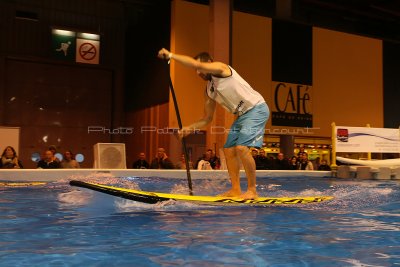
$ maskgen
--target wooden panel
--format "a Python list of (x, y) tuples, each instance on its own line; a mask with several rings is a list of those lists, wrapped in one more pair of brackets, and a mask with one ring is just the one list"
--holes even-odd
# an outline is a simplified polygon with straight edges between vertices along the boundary
[[(56, 145), (60, 150), (73, 149), (75, 153), (85, 150), (86, 161), (83, 166), (91, 167), (92, 152), (87, 151), (97, 142), (110, 142), (112, 136), (106, 130), (111, 128), (113, 75), (112, 71), (86, 67), (81, 67), (14, 60), (8, 59), (6, 63), (5, 108), (4, 125), (21, 127), (21, 140), (20, 153), (25, 167), (36, 167), (30, 160), (30, 153), (35, 152), (41, 152), (50, 145)], [(99, 131), (89, 131), (89, 129), (96, 129)], [(99, 130), (103, 128), (103, 133)]]
[(314, 118), (314, 125), (317, 129), (312, 130), (319, 136), (331, 136), (331, 130), (330, 124), (334, 121), (337, 125), (360, 126), (365, 126), (369, 123), (373, 127), (383, 127), (383, 89), (382, 66), (382, 41), (350, 34), (342, 33), (318, 28), (314, 28), (313, 75), (313, 86), (314, 98), (313, 102)]

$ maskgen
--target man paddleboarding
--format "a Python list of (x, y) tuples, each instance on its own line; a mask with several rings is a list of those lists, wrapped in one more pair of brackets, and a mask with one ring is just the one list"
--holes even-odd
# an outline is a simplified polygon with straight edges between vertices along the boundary
[[(215, 110), (216, 103), (220, 104), (231, 113), (237, 116), (230, 129), (224, 148), (224, 152), (232, 186), (230, 190), (219, 196), (238, 197), (245, 199), (255, 199), (258, 197), (256, 189), (256, 169), (255, 162), (251, 154), (250, 149), (252, 147), (260, 148), (262, 146), (265, 128), (266, 123), (270, 114), (269, 109), (263, 97), (256, 91), (230, 66), (221, 62), (214, 62), (211, 56), (204, 51), (193, 58), (188, 56), (172, 53), (163, 47), (158, 53), (158, 57), (162, 59), (174, 60), (179, 63), (187, 67), (195, 69), (200, 77), (207, 82), (204, 107), (205, 113), (202, 119), (186, 127), (183, 127), (180, 133), (180, 137), (186, 136), (194, 132), (205, 127), (212, 121)], [(236, 159), (240, 159), (244, 167), (248, 182), (247, 191), (242, 194), (240, 184), (240, 162)]]

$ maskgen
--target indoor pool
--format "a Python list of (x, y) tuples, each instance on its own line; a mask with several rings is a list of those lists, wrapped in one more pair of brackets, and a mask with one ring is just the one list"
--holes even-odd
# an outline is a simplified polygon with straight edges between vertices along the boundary
[[(151, 205), (123, 199), (86, 189), (69, 186), (67, 181), (28, 187), (0, 187), (0, 266), (400, 266), (400, 190), (398, 181), (347, 181), (325, 178), (287, 178), (258, 178), (258, 189), (260, 196), (284, 196), (327, 195), (335, 196), (334, 200), (313, 204), (286, 206), (253, 207), (249, 206), (210, 206), (187, 203), (167, 202)], [(108, 182), (115, 185), (151, 191), (186, 193), (186, 181), (182, 179), (171, 179), (152, 177), (113, 177), (96, 175), (91, 177), (77, 177), (84, 180)], [(210, 195), (224, 191), (229, 185), (225, 179), (203, 180), (193, 180), (194, 194)]]

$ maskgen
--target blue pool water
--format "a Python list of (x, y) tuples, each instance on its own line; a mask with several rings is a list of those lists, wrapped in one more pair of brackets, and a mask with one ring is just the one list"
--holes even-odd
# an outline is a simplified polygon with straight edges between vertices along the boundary
[[(400, 198), (399, 181), (346, 181), (323, 178), (259, 178), (258, 183), (259, 194), (263, 196), (332, 195), (335, 199), (325, 203), (291, 206), (279, 206), (257, 207), (239, 206), (221, 207), (169, 202), (153, 205), (139, 203), (76, 187), (71, 187), (65, 182), (25, 188), (0, 188), (0, 266), (400, 266)], [(181, 179), (145, 178), (125, 177), (119, 185), (128, 185), (145, 190), (169, 192), (185, 192), (187, 182)], [(218, 180), (195, 180), (193, 186), (196, 194), (215, 194), (226, 189), (228, 183)]]

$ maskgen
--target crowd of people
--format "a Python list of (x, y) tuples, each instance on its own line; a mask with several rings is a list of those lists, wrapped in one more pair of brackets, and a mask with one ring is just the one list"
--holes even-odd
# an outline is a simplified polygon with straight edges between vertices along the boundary
[[(56, 146), (51, 146), (44, 151), (40, 159), (37, 163), (37, 168), (42, 169), (72, 168), (80, 168), (79, 163), (75, 160), (74, 155), (70, 150), (66, 150), (63, 154), (62, 159), (56, 157)], [(23, 165), (17, 154), (15, 149), (11, 146), (7, 146), (4, 150), (1, 156), (0, 168), (5, 169), (22, 169)]]
[(253, 149), (252, 152), (253, 157), (256, 163), (256, 169), (259, 170), (315, 170), (328, 171), (332, 170), (325, 159), (320, 160), (319, 156), (313, 161), (309, 160), (309, 154), (303, 150), (289, 158), (282, 153), (278, 153), (276, 157), (266, 157), (265, 149)]
[(320, 160), (318, 156), (314, 161), (310, 161), (308, 153), (303, 151), (289, 158), (282, 153), (278, 153), (276, 157), (266, 157), (264, 148), (258, 151), (253, 149), (253, 157), (256, 163), (256, 169), (259, 170), (315, 170), (328, 171), (332, 170), (325, 159)]
[[(156, 155), (150, 164), (146, 159), (146, 156), (144, 152), (139, 153), (139, 157), (132, 165), (132, 169), (186, 169), (186, 163), (185, 156), (186, 155), (182, 154), (180, 159), (175, 165), (167, 155), (164, 148), (158, 148)], [(214, 170), (220, 168), (220, 159), (217, 157), (212, 149), (208, 149), (201, 158), (198, 159), (194, 165), (190, 160), (189, 165), (189, 169), (208, 170)]]
[[(257, 170), (313, 170), (330, 171), (331, 169), (329, 165), (325, 159), (320, 160), (318, 156), (314, 161), (309, 160), (308, 152), (300, 151), (298, 154), (288, 158), (282, 153), (278, 153), (276, 157), (271, 156), (267, 157), (265, 150), (261, 149), (252, 149), (251, 152), (254, 159)], [(150, 163), (147, 160), (144, 152), (139, 153), (138, 159), (130, 166), (134, 169), (186, 169), (186, 163), (184, 154), (182, 154), (180, 160), (174, 164), (167, 154), (164, 148), (158, 148), (157, 153)], [(56, 155), (57, 151), (55, 146), (51, 146), (44, 151), (42, 157), (37, 163), (37, 168), (45, 169), (68, 168), (80, 168), (79, 163), (75, 160), (74, 155), (69, 149), (64, 152), (61, 161)], [(218, 170), (221, 166), (221, 162), (212, 149), (208, 149), (201, 157), (197, 159), (195, 163), (189, 161), (189, 168), (199, 170)], [(18, 169), (23, 168), (23, 164), (18, 157), (15, 149), (11, 146), (7, 146), (1, 155), (0, 168), (5, 169)]]
[[(309, 160), (308, 153), (303, 150), (289, 158), (282, 153), (278, 153), (275, 157), (271, 156), (267, 157), (265, 150), (261, 148), (262, 149), (252, 149), (251, 151), (257, 170), (313, 170), (330, 171), (331, 169), (326, 160), (318, 157), (313, 161)], [(167, 155), (164, 148), (159, 148), (156, 157), (152, 160), (150, 165), (146, 160), (146, 155), (142, 151), (139, 155), (139, 159), (132, 164), (132, 169), (186, 169), (186, 164), (185, 157), (183, 154), (178, 162), (174, 164)], [(189, 162), (190, 169), (203, 170), (213, 170), (220, 169), (221, 165), (221, 162), (212, 149), (208, 149), (201, 158), (197, 159), (196, 163)]]

